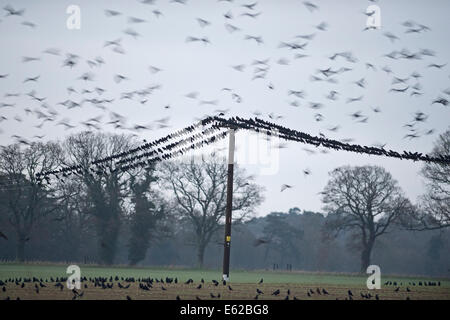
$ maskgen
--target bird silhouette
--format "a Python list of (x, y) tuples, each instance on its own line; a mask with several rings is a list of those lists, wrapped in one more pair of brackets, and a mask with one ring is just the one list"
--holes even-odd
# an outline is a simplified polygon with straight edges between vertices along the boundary
[(292, 185), (284, 184), (281, 186), (281, 192), (282, 192), (287, 189), (289, 189), (293, 187)]
[(2, 238), (6, 240), (8, 240), (8, 238), (1, 230), (0, 233), (0, 238)]
[(14, 9), (11, 5), (7, 5), (3, 8), (7, 13), (6, 17), (7, 16), (23, 16), (24, 12), (25, 14), (25, 9), (21, 9), (19, 10)]

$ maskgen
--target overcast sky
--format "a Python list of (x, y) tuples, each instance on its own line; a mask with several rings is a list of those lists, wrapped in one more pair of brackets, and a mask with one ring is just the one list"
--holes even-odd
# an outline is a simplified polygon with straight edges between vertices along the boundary
[[(312, 1), (319, 8), (311, 10), (300, 0), (261, 0), (251, 9), (243, 6), (255, 1), (188, 0), (183, 4), (169, 0), (143, 1), (0, 1), (2, 8), (10, 4), (15, 10), (25, 9), (23, 15), (8, 16), (5, 9), (0, 15), (0, 118), (0, 145), (12, 144), (18, 135), (32, 141), (58, 139), (87, 128), (79, 123), (101, 115), (100, 131), (133, 133), (148, 141), (188, 125), (204, 115), (213, 115), (216, 110), (228, 109), (226, 116), (253, 117), (256, 110), (263, 114), (259, 117), (314, 135), (322, 134), (333, 139), (353, 139), (354, 143), (369, 145), (384, 144), (390, 149), (430, 152), (437, 136), (449, 128), (450, 107), (431, 102), (439, 97), (449, 98), (444, 91), (449, 88), (449, 63), (450, 44), (448, 40), (450, 2), (445, 0), (425, 1), (398, 0), (394, 1)], [(265, 201), (258, 210), (258, 215), (265, 215), (272, 211), (285, 211), (294, 206), (308, 210), (319, 211), (323, 208), (319, 194), (328, 180), (328, 172), (341, 165), (380, 165), (389, 170), (413, 202), (424, 191), (422, 178), (417, 174), (423, 164), (343, 152), (313, 153), (303, 150), (314, 148), (296, 143), (288, 143), (286, 148), (272, 150), (269, 157), (273, 170), (263, 170), (266, 158), (259, 158), (260, 163), (248, 164), (249, 157), (242, 153), (256, 145), (245, 133), (239, 132), (237, 142), (237, 161), (257, 176), (255, 181), (266, 188)], [(116, 130), (109, 124), (111, 110), (127, 118), (127, 126), (155, 124), (155, 120), (170, 117), (168, 128), (138, 131)], [(363, 31), (366, 26), (366, 8), (374, 3), (380, 7), (381, 29)], [(81, 10), (81, 30), (68, 30), (66, 8), (77, 4)], [(69, 99), (77, 103), (93, 98), (114, 100), (101, 109), (87, 102), (76, 108), (68, 108), (60, 103)], [(435, 56), (417, 54), (419, 59), (391, 59), (384, 55), (404, 49), (406, 56), (429, 48)], [(427, 117), (426, 122), (413, 124), (418, 138), (405, 138), (416, 112), (423, 112)], [(130, 99), (123, 99), (123, 93), (142, 90), (156, 85), (162, 86), (145, 97), (134, 94)], [(317, 70), (330, 68), (334, 71), (344, 67), (351, 70), (327, 77)], [(69, 53), (80, 57), (72, 68), (63, 65)], [(42, 121), (37, 110), (49, 115), (54, 111), (54, 119), (37, 128)], [(335, 53), (350, 52), (355, 59), (352, 63), (343, 56), (330, 59)], [(113, 51), (114, 45), (105, 46), (105, 42), (119, 40), (122, 53)], [(368, 120), (364, 123), (354, 120), (350, 115), (358, 111)], [(211, 43), (185, 41), (188, 37), (207, 38)], [(68, 130), (56, 123), (62, 120), (76, 127)], [(282, 42), (304, 46), (296, 49), (280, 46)], [(246, 35), (261, 37), (262, 43), (246, 39)], [(86, 73), (92, 74), (92, 81), (85, 81), (79, 78)], [(291, 90), (304, 92), (303, 98), (288, 93)], [(121, 13), (114, 16), (105, 15), (105, 10), (113, 10)], [(267, 66), (255, 65), (254, 60), (267, 60)], [(293, 188), (280, 192), (281, 184), (290, 184)], [(310, 81), (312, 76), (336, 81)], [(404, 83), (393, 84), (394, 77), (406, 79)], [(296, 36), (315, 34), (312, 41)], [(113, 78), (118, 74), (127, 78), (118, 83)], [(336, 101), (327, 98), (331, 91), (336, 91)], [(233, 33), (225, 27), (225, 22), (237, 28)], [(23, 57), (34, 57), (36, 61), (23, 62)], [(185, 96), (198, 91), (196, 100)], [(385, 32), (395, 35), (398, 39), (391, 41)], [(311, 103), (321, 103), (320, 109), (311, 108)], [(44, 98), (43, 103), (29, 96), (34, 89), (33, 97)], [(362, 97), (360, 101), (348, 103), (348, 99)], [(404, 93), (390, 90), (409, 87)], [(325, 31), (316, 27), (326, 21)], [(202, 27), (197, 18), (209, 21)], [(96, 57), (101, 57), (105, 64), (97, 64)], [(422, 76), (417, 79), (411, 76), (414, 71)], [(364, 78), (363, 87), (354, 83)], [(158, 72), (150, 70), (151, 65), (162, 70)], [(243, 65), (241, 72), (231, 66)], [(105, 89), (101, 96), (94, 88)], [(38, 75), (37, 81), (24, 81)], [(260, 14), (253, 18), (243, 13)], [(405, 26), (404, 21), (412, 21), (412, 26)], [(319, 112), (323, 121), (315, 119)], [(328, 130), (338, 125), (336, 132)], [(76, 91), (69, 94), (68, 86)], [(383, 71), (387, 66), (393, 73)], [(270, 120), (269, 115), (281, 118)], [(265, 76), (254, 79), (255, 74)], [(268, 70), (258, 72), (260, 67)]]

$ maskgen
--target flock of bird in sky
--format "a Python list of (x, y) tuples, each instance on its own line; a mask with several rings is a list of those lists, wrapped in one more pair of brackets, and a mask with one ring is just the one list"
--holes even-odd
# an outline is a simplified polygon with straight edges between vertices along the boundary
[[(110, 89), (96, 81), (97, 73), (101, 73), (103, 68), (108, 68), (108, 61), (102, 57), (105, 51), (110, 51), (128, 60), (125, 40), (129, 38), (142, 41), (143, 36), (139, 30), (140, 26), (151, 23), (153, 19), (165, 19), (170, 13), (158, 8), (159, 0), (138, 0), (139, 5), (150, 6), (153, 17), (141, 17), (131, 16), (124, 12), (110, 8), (104, 8), (105, 19), (116, 19), (118, 24), (125, 19), (125, 27), (116, 38), (106, 40), (93, 57), (87, 58), (61, 48), (42, 48), (41, 54), (30, 56), (17, 52), (23, 64), (46, 64), (47, 59), (60, 59), (62, 68), (78, 73), (76, 80), (66, 86), (66, 100), (53, 101), (52, 97), (42, 96), (39, 91), (39, 86), (46, 76), (41, 74), (31, 74), (22, 80), (23, 92), (5, 92), (0, 100), (0, 144), (5, 145), (10, 141), (25, 145), (46, 139), (46, 130), (51, 126), (61, 127), (69, 133), (81, 130), (97, 131), (102, 130), (123, 131), (139, 137), (143, 132), (171, 128), (170, 120), (177, 112), (171, 103), (162, 107), (170, 114), (149, 123), (129, 123), (126, 110), (114, 107), (132, 102), (145, 106), (152, 103), (152, 98), (165, 84), (161, 83), (140, 87), (131, 91), (118, 89), (123, 84), (131, 81), (125, 70), (121, 71), (116, 70), (112, 80), (117, 84), (116, 89)], [(353, 72), (354, 67), (364, 65), (367, 74), (371, 72), (384, 72), (391, 82), (390, 95), (408, 95), (412, 100), (424, 94), (421, 72), (414, 70), (407, 76), (401, 76), (395, 73), (392, 66), (401, 61), (424, 61), (425, 70), (448, 73), (447, 61), (443, 61), (433, 49), (412, 50), (403, 48), (384, 53), (385, 65), (378, 65), (368, 62), (361, 62), (353, 51), (334, 52), (328, 56), (329, 65), (318, 67), (314, 73), (307, 76), (311, 82), (335, 85), (335, 89), (323, 92), (324, 102), (309, 100), (306, 88), (292, 88), (283, 93), (292, 108), (302, 107), (311, 109), (313, 113), (312, 121), (320, 124), (327, 120), (326, 108), (337, 101), (343, 101), (347, 105), (355, 105), (364, 101), (364, 90), (368, 90), (369, 84), (366, 76), (352, 80), (352, 91), (359, 94), (344, 97), (338, 88), (342, 76)], [(280, 90), (271, 78), (271, 72), (276, 65), (287, 66), (299, 61), (309, 62), (308, 47), (332, 28), (325, 20), (316, 25), (308, 32), (296, 34), (289, 40), (279, 40), (278, 49), (291, 58), (256, 58), (249, 63), (239, 63), (228, 67), (246, 77), (251, 69), (250, 81), (261, 81), (268, 91)], [(217, 6), (224, 6), (222, 21), (214, 21), (207, 16), (196, 17), (196, 34), (185, 33), (185, 46), (214, 46), (216, 41), (200, 34), (213, 25), (222, 23), (229, 34), (239, 35), (239, 41), (253, 42), (258, 46), (266, 45), (265, 36), (249, 32), (239, 27), (239, 21), (247, 19), (257, 24), (261, 16), (271, 13), (262, 11), (260, 2), (246, 2), (235, 0), (218, 0)], [(186, 92), (183, 97), (188, 101), (197, 101), (199, 107), (204, 106), (214, 107), (213, 115), (226, 116), (245, 102), (245, 94), (230, 87), (222, 87), (220, 92), (229, 96), (233, 107), (225, 108), (219, 99), (203, 99), (198, 91)], [(412, 114), (409, 122), (401, 124), (404, 131), (403, 138), (411, 140), (436, 133), (434, 128), (426, 127), (430, 112), (418, 111)], [(40, 28), (33, 20), (33, 16), (24, 8), (8, 4), (3, 7), (4, 14), (1, 18), (0, 24), (13, 19), (31, 32)], [(403, 37), (432, 32), (430, 27), (412, 20), (402, 22), (403, 35), (383, 30), (382, 35), (395, 46)], [(25, 122), (25, 117), (37, 122), (33, 126), (39, 133), (29, 136), (18, 134), (9, 135), (1, 129), (3, 122)], [(370, 110), (358, 110), (348, 113), (348, 117), (355, 123), (367, 124), (372, 114), (377, 115), (383, 112), (380, 107), (370, 107)], [(429, 107), (449, 109), (450, 86), (428, 102)], [(67, 115), (74, 109), (93, 108), (100, 113), (76, 123)], [(275, 108), (270, 112), (252, 111), (253, 116), (269, 119), (274, 122), (285, 119), (281, 108)], [(299, 1), (306, 14), (315, 14), (325, 9), (319, 2)], [(163, 73), (171, 66), (162, 67), (146, 63), (145, 68), (153, 76)], [(197, 5), (188, 0), (168, 0), (170, 6), (190, 6)], [(331, 133), (339, 132), (343, 125), (335, 123), (325, 127)], [(0, 67), (0, 86), (12, 76), (8, 73), (3, 73)], [(18, 99), (25, 97), (30, 102), (24, 106)], [(370, 17), (374, 12), (361, 11), (363, 15)], [(306, 177), (311, 174), (310, 169), (302, 169)], [(281, 187), (281, 191), (288, 189), (291, 185), (286, 184)], [(367, 26), (360, 32), (373, 32)], [(353, 139), (340, 139), (344, 143), (349, 143)], [(320, 137), (325, 138), (325, 133), (319, 132)], [(378, 148), (384, 148), (385, 144), (378, 144)]]

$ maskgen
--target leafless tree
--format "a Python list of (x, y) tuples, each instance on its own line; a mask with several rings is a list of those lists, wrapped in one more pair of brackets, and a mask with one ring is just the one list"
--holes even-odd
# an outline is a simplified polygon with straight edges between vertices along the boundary
[(41, 171), (45, 171), (54, 170), (61, 162), (62, 151), (57, 143), (48, 143), (33, 143), (23, 150), (19, 144), (14, 144), (3, 148), (0, 153), (0, 214), (6, 214), (9, 222), (17, 234), (18, 239), (17, 244), (16, 256), (19, 261), (25, 261), (25, 250), (26, 242), (30, 240), (30, 236), (34, 226), (47, 214), (54, 212), (57, 208), (57, 200), (54, 196), (53, 191), (50, 187), (43, 187), (38, 184), (36, 180), (35, 174)]
[[(450, 164), (430, 163), (425, 164), (421, 171), (421, 173), (426, 180), (426, 194), (421, 197), (422, 203), (421, 207), (408, 218), (406, 225), (408, 229), (417, 230), (430, 230), (450, 227)], [(441, 155), (450, 156), (450, 130), (440, 135), (434, 146), (433, 150), (431, 154), (435, 156)]]
[[(187, 219), (192, 225), (194, 232), (195, 244), (197, 248), (197, 260), (199, 268), (203, 267), (205, 249), (210, 242), (215, 232), (220, 229), (224, 219), (226, 205), (227, 183), (227, 165), (225, 159), (214, 155), (210, 156), (202, 156), (198, 161), (180, 162), (168, 162), (161, 165), (163, 186), (173, 194), (175, 198), (177, 212), (181, 218)], [(235, 168), (233, 185), (233, 221), (238, 222), (250, 217), (254, 212), (255, 208), (262, 202), (262, 189), (251, 181), (251, 177), (246, 177), (244, 171)]]
[(361, 272), (365, 272), (370, 263), (372, 250), (377, 238), (386, 233), (390, 225), (394, 223), (402, 215), (414, 210), (409, 200), (405, 198), (397, 182), (384, 168), (376, 166), (344, 166), (335, 169), (329, 173), (331, 177), (324, 189), (322, 199), (325, 204), (325, 210), (331, 214), (325, 226), (325, 231), (332, 235), (337, 235), (340, 231), (349, 230), (353, 231), (361, 252)]

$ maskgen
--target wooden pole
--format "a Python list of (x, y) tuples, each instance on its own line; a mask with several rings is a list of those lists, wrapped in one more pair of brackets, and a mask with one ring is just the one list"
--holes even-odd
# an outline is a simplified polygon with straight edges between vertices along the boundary
[(223, 280), (228, 281), (229, 279), (230, 254), (231, 232), (232, 210), (233, 183), (234, 163), (235, 139), (235, 130), (230, 128), (229, 133), (229, 143), (228, 164), (227, 187), (227, 194), (225, 218), (225, 228), (224, 247), (223, 270)]

